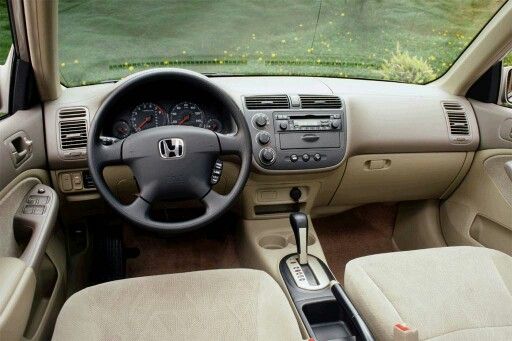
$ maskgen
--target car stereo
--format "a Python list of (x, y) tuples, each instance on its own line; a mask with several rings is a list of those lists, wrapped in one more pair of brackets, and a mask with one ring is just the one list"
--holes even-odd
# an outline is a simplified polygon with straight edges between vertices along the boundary
[(253, 110), (246, 112), (247, 118), (251, 125), (251, 133), (253, 137), (253, 153), (255, 161), (260, 167), (269, 170), (312, 170), (332, 167), (340, 163), (345, 155), (346, 141), (346, 125), (345, 108), (343, 104), (339, 109), (304, 110), (298, 109), (270, 110)]

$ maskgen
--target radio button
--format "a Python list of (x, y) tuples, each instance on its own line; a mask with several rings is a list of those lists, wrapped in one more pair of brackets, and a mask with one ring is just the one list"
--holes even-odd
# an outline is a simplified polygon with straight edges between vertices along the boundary
[(315, 153), (313, 157), (314, 160), (316, 161), (320, 161), (321, 159), (321, 155), (319, 153)]
[(264, 114), (258, 114), (254, 117), (254, 121), (257, 126), (261, 128), (266, 126), (268, 122), (267, 116)]
[(331, 124), (332, 128), (336, 129), (340, 127), (340, 122), (337, 120), (335, 120), (331, 122)]
[(257, 139), (258, 141), (261, 145), (265, 145), (269, 143), (271, 138), (271, 135), (267, 132), (260, 132), (259, 134), (258, 132)]
[(276, 153), (273, 148), (267, 147), (265, 148), (263, 148), (260, 152), (260, 159), (262, 163), (269, 165), (275, 162), (276, 157)]
[(310, 157), (308, 154), (303, 154), (302, 156), (302, 160), (305, 162), (309, 161)]
[(291, 162), (297, 162), (298, 160), (298, 156), (296, 154), (292, 154), (290, 157)]
[(288, 126), (287, 122), (281, 122), (279, 125), (279, 126), (281, 130), (285, 130), (289, 127)]

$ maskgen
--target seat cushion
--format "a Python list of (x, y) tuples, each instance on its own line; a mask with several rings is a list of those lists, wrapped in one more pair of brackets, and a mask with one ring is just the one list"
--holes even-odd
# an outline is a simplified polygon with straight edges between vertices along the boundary
[(501, 252), (485, 248), (471, 247), (447, 247), (430, 249), (374, 255), (353, 260), (347, 264), (345, 272), (345, 288), (351, 300), (378, 340), (393, 340), (393, 326), (397, 323), (404, 323), (418, 330), (420, 340), (512, 340), (512, 258)]
[(230, 270), (214, 270), (136, 278), (110, 282), (87, 288), (75, 294), (66, 302), (59, 315), (52, 340), (56, 341), (81, 340), (275, 340), (302, 340), (297, 321), (287, 299), (278, 284), (265, 272), (245, 269), (232, 269)]

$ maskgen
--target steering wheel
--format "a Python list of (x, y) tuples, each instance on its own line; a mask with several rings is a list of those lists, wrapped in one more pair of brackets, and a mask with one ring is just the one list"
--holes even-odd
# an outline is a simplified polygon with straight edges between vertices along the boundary
[[(236, 198), (242, 191), (249, 176), (252, 154), (249, 127), (240, 109), (228, 94), (203, 75), (190, 71), (178, 69), (157, 69), (133, 75), (122, 82), (104, 101), (96, 113), (90, 125), (87, 148), (89, 169), (98, 191), (112, 208), (129, 221), (143, 228), (160, 232), (175, 233), (193, 230), (212, 222), (230, 208)], [(117, 106), (139, 89), (163, 82), (171, 88), (174, 86), (185, 87), (216, 101), (229, 113), (236, 123), (237, 129), (236, 134), (222, 134), (201, 128), (189, 126), (163, 126), (141, 131), (108, 145), (100, 137), (106, 119), (114, 114)], [(149, 214), (151, 206), (156, 200), (179, 200), (181, 199), (200, 199), (204, 204), (207, 210), (200, 216), (184, 222), (165, 222), (154, 220)], [(130, 204), (124, 205), (111, 193), (103, 177), (103, 170), (106, 166), (125, 164), (131, 168), (140, 190), (135, 200)], [(230, 193), (223, 195), (213, 190), (210, 182), (214, 166), (220, 155), (238, 155), (241, 160), (239, 176)]]

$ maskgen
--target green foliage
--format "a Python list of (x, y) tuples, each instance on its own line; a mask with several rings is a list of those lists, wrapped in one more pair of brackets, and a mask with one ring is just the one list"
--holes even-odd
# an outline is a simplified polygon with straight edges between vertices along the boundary
[(411, 56), (407, 51), (401, 51), (398, 44), (396, 51), (392, 54), (390, 59), (384, 61), (379, 72), (382, 76), (384, 80), (388, 80), (419, 84), (425, 84), (435, 79), (436, 75), (431, 66), (424, 60), (415, 56)]
[(511, 52), (504, 58), (503, 65), (506, 66), (512, 66), (512, 52)]
[(0, 64), (3, 64), (10, 50), (12, 42), (8, 12), (7, 5), (6, 1), (0, 1)]

